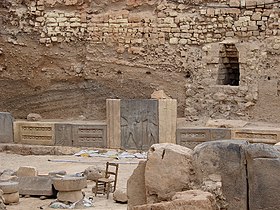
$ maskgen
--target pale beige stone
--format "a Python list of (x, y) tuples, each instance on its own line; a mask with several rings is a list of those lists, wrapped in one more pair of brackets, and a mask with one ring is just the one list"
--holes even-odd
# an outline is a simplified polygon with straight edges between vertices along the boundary
[(53, 184), (56, 190), (61, 191), (69, 192), (70, 191), (77, 191), (82, 189), (86, 187), (87, 185), (87, 181), (86, 177), (82, 177), (68, 176), (64, 176), (66, 177), (58, 178), (56, 177), (52, 178), (53, 182)]
[(105, 170), (100, 168), (101, 167), (91, 166), (87, 168), (86, 168), (84, 172), (84, 174), (87, 178), (87, 180), (93, 180), (93, 181), (103, 177), (105, 177)]
[(176, 139), (177, 113), (177, 100), (175, 99), (159, 99), (159, 143), (176, 143)]
[(36, 168), (31, 166), (23, 166), (19, 168), (16, 173), (18, 177), (33, 176), (37, 176), (38, 174), (38, 172)]
[(192, 166), (192, 157), (193, 151), (185, 147), (173, 144), (163, 143), (165, 144), (156, 144), (152, 145), (148, 153), (148, 159), (146, 164), (145, 173), (145, 183), (147, 199), (147, 203), (154, 203), (166, 200), (171, 199), (174, 194), (179, 191), (186, 190), (190, 189), (191, 183), (193, 179), (192, 174), (193, 167)]
[(57, 195), (57, 199), (60, 201), (65, 202), (72, 202), (72, 203), (82, 200), (84, 196), (82, 191), (80, 190), (76, 190), (78, 191), (66, 191), (68, 192), (59, 191)]
[(164, 90), (158, 90), (154, 91), (151, 95), (151, 98), (154, 99), (170, 99), (170, 97), (169, 96), (165, 94)]
[(216, 205), (214, 196), (210, 193), (199, 190), (190, 190), (188, 191), (178, 192), (172, 197), (172, 201), (152, 204), (148, 204), (134, 207), (133, 210), (148, 210), (152, 209), (161, 210), (209, 210), (214, 210), (216, 209)]
[(147, 200), (146, 196), (145, 177), (145, 173), (146, 161), (140, 161), (137, 167), (133, 172), (133, 173), (129, 178), (127, 182), (127, 188), (128, 206), (128, 210), (130, 210), (134, 208), (132, 207), (139, 205), (146, 204)]
[(35, 113), (31, 113), (27, 115), (27, 121), (39, 121), (43, 118), (42, 117), (40, 114)]
[(120, 117), (120, 99), (107, 99), (106, 101), (107, 121), (107, 140), (108, 140), (107, 144), (109, 148), (113, 148), (117, 149), (121, 147), (121, 136)]
[(113, 193), (113, 200), (117, 202), (123, 203), (127, 203), (128, 200), (126, 190), (122, 190), (118, 189)]
[(5, 204), (7, 204), (18, 203), (19, 201), (19, 192), (14, 192), (16, 193), (3, 194), (2, 196)]

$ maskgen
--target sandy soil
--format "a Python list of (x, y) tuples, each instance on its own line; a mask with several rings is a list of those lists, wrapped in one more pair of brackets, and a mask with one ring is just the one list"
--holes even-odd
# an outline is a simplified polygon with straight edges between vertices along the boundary
[[(127, 180), (130, 176), (136, 167), (139, 160), (135, 159), (129, 159), (115, 160), (108, 158), (85, 157), (65, 156), (36, 156), (32, 155), (28, 156), (24, 156), (15, 154), (4, 153), (0, 153), (0, 171), (7, 169), (17, 170), (21, 166), (32, 166), (36, 167), (40, 174), (46, 174), (51, 171), (66, 170), (68, 174), (73, 173), (81, 172), (89, 166), (94, 165), (105, 168), (106, 161), (118, 162), (120, 163), (119, 174), (117, 185), (117, 189), (126, 189), (126, 184)], [(93, 196), (93, 200), (95, 206), (87, 209), (103, 210), (123, 210), (127, 209), (127, 204), (119, 204), (113, 201), (111, 193), (110, 197), (107, 201), (106, 196), (100, 195), (99, 194), (96, 198), (91, 191), (93, 185), (93, 181), (89, 181), (87, 189), (82, 190), (86, 193), (86, 197)], [(54, 199), (41, 200), (35, 197), (28, 198), (20, 198), (20, 201), (18, 205), (13, 205), (7, 206), (7, 210), (31, 210), (42, 209), (51, 210), (47, 207)], [(60, 160), (65, 161), (74, 161), (72, 162), (60, 162)]]

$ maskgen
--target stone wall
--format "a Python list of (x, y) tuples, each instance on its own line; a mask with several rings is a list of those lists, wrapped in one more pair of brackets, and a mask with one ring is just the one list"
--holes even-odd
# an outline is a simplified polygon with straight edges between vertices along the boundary
[[(19, 1), (5, 0), (0, 5), (9, 9), (8, 15), (2, 18), (2, 22), (6, 23), (8, 28), (7, 32), (12, 35), (8, 40), (12, 44), (19, 45), (24, 44), (15, 39), (22, 33), (31, 34), (37, 42), (52, 49), (65, 43), (85, 43), (85, 60), (71, 66), (68, 70), (62, 71), (59, 77), (79, 77), (89, 80), (101, 75), (97, 80), (109, 78), (107, 70), (101, 71), (96, 68), (90, 68), (91, 62), (97, 63), (106, 69), (110, 68), (111, 64), (133, 68), (136, 76), (143, 69), (147, 75), (160, 75), (159, 78), (164, 78), (162, 82), (151, 87), (155, 89), (160, 84), (163, 89), (167, 89), (166, 93), (179, 100), (179, 112), (184, 109), (184, 114), (190, 122), (205, 117), (234, 119), (238, 118), (277, 121), (280, 111), (277, 105), (280, 100), (278, 95), (280, 91), (277, 70), (279, 66), (280, 42), (279, 36), (280, 32), (279, 3), (273, 0), (243, 0), (215, 1), (203, 2), (198, 0), (190, 1), (180, 0), (176, 1), (138, 0), (110, 0), (102, 1), (80, 0), (23, 0)], [(219, 70), (226, 57), (221, 57), (221, 50), (228, 44), (235, 46), (237, 51), (240, 77), (237, 85), (223, 84)], [(178, 85), (177, 91), (168, 89), (168, 82), (174, 86)], [(3, 69), (0, 74), (3, 77), (12, 75)], [(267, 100), (274, 102), (269, 109), (266, 104)], [(123, 74), (123, 70), (119, 69), (116, 74)], [(51, 74), (47, 77), (54, 79), (55, 75)], [(273, 115), (266, 114), (274, 109)], [(43, 73), (47, 74), (49, 70), (45, 69)], [(187, 92), (180, 95), (183, 91)]]

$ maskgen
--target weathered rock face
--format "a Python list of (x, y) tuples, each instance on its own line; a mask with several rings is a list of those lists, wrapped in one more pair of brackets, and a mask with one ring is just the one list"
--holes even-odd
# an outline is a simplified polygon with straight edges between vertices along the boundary
[(27, 115), (27, 121), (39, 121), (43, 118), (42, 117), (40, 114), (35, 113), (31, 113)]
[[(214, 181), (221, 181), (222, 185), (221, 188), (222, 192), (225, 197), (228, 204), (228, 210), (243, 210), (247, 209), (247, 191), (246, 166), (246, 162), (245, 153), (243, 148), (247, 145), (247, 141), (217, 141), (213, 142), (208, 142), (198, 145), (194, 150), (194, 162), (193, 162), (198, 183), (201, 187), (205, 185), (208, 189), (210, 184)], [(225, 207), (226, 204), (220, 203), (221, 207)], [(222, 198), (217, 198), (222, 200)]]
[(0, 182), (0, 188), (3, 192), (4, 193), (13, 193), (18, 192), (19, 189), (18, 186), (19, 183), (17, 182)]
[(66, 202), (72, 202), (72, 203), (82, 200), (84, 196), (82, 191), (80, 190), (76, 190), (78, 191), (70, 191), (64, 192), (62, 191), (58, 192), (57, 198), (59, 201)]
[(52, 178), (53, 182), (53, 184), (56, 190), (65, 192), (76, 191), (80, 190), (86, 187), (87, 185), (86, 177), (82, 177), (68, 176), (64, 176), (66, 177), (58, 178), (56, 177)]
[(93, 181), (103, 177), (105, 177), (105, 170), (102, 169), (98, 167), (92, 166), (88, 167), (86, 170), (85, 168), (84, 174), (87, 178), (87, 180), (93, 180)]
[(147, 203), (154, 203), (171, 199), (173, 195), (177, 192), (185, 190), (189, 190), (191, 186), (193, 170), (192, 163), (192, 157), (193, 151), (185, 147), (173, 144), (156, 144), (151, 146), (148, 155), (148, 159), (146, 164), (145, 173), (145, 182), (147, 198)]
[(18, 177), (35, 176), (39, 175), (38, 174), (38, 172), (36, 168), (35, 167), (27, 166), (23, 166), (19, 168), (16, 174), (17, 174)]
[(5, 204), (4, 203), (4, 199), (2, 195), (3, 195), (3, 191), (1, 189), (0, 191), (0, 210), (6, 210)]
[(148, 204), (134, 207), (133, 210), (148, 210), (152, 209), (161, 210), (176, 210), (174, 209), (183, 210), (214, 210), (216, 209), (215, 205), (215, 201), (214, 197), (211, 193), (198, 190), (189, 190), (191, 191), (178, 192), (172, 197), (172, 201), (152, 204)]
[(127, 196), (127, 192), (123, 190), (117, 189), (113, 194), (113, 200), (120, 203), (127, 203), (128, 199)]
[(127, 182), (127, 188), (128, 206), (128, 210), (132, 210), (134, 206), (139, 205), (146, 204), (147, 202), (146, 192), (145, 181), (145, 173), (146, 161), (140, 161), (137, 167), (133, 172), (133, 173), (130, 177)]
[(279, 198), (280, 192), (280, 176), (279, 178), (280, 170), (280, 153), (277, 149), (272, 146), (263, 144), (253, 144), (246, 147), (247, 168), (248, 172), (249, 194), (248, 196), (249, 200), (249, 210), (261, 210), (265, 209), (274, 210), (278, 210), (280, 206), (280, 202)]
[(4, 200), (4, 203), (7, 204), (11, 204), (18, 203), (19, 201), (19, 192), (15, 192), (15, 193), (4, 194), (2, 195)]

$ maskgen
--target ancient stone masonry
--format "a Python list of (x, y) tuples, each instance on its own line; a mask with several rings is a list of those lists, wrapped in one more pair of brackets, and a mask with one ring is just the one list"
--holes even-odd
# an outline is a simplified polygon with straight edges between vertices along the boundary
[[(164, 87), (168, 86), (168, 82), (178, 85), (177, 91), (171, 90), (172, 94), (179, 98), (179, 114), (183, 114), (191, 121), (205, 117), (234, 119), (239, 118), (248, 119), (253, 118), (277, 121), (280, 112), (277, 106), (279, 100), (279, 80), (277, 70), (279, 66), (280, 38), (279, 2), (275, 0), (243, 0), (213, 1), (203, 2), (196, 0), (191, 1), (123, 0), (92, 1), (86, 0), (49, 0), (21, 1), (17, 3), (11, 0), (5, 0), (0, 7), (9, 8), (7, 16), (2, 19), (10, 29), (5, 31), (12, 36), (7, 40), (14, 45), (25, 45), (16, 39), (18, 32), (24, 32), (31, 35), (40, 43), (40, 47), (55, 47), (64, 43), (76, 44), (81, 42), (85, 47), (85, 55), (82, 61), (73, 64), (70, 69), (62, 68), (63, 73), (56, 72), (52, 74), (48, 68), (43, 68), (41, 73), (36, 72), (26, 77), (31, 77), (38, 73), (43, 75), (42, 80), (52, 80), (64, 78), (79, 77), (89, 80), (101, 75), (110, 79), (111, 64), (119, 66), (116, 74), (123, 75), (120, 65), (132, 68), (139, 68), (147, 74), (157, 75), (162, 81)], [(276, 111), (270, 116), (265, 112), (267, 99), (272, 101)], [(159, 77), (161, 73), (169, 74), (170, 79)], [(1, 75), (8, 76), (7, 70), (3, 69)], [(150, 88), (156, 89), (157, 85), (151, 84)], [(185, 93), (180, 95), (184, 88), (185, 83)], [(93, 68), (91, 63), (98, 64)], [(17, 33), (11, 29), (16, 27)]]

